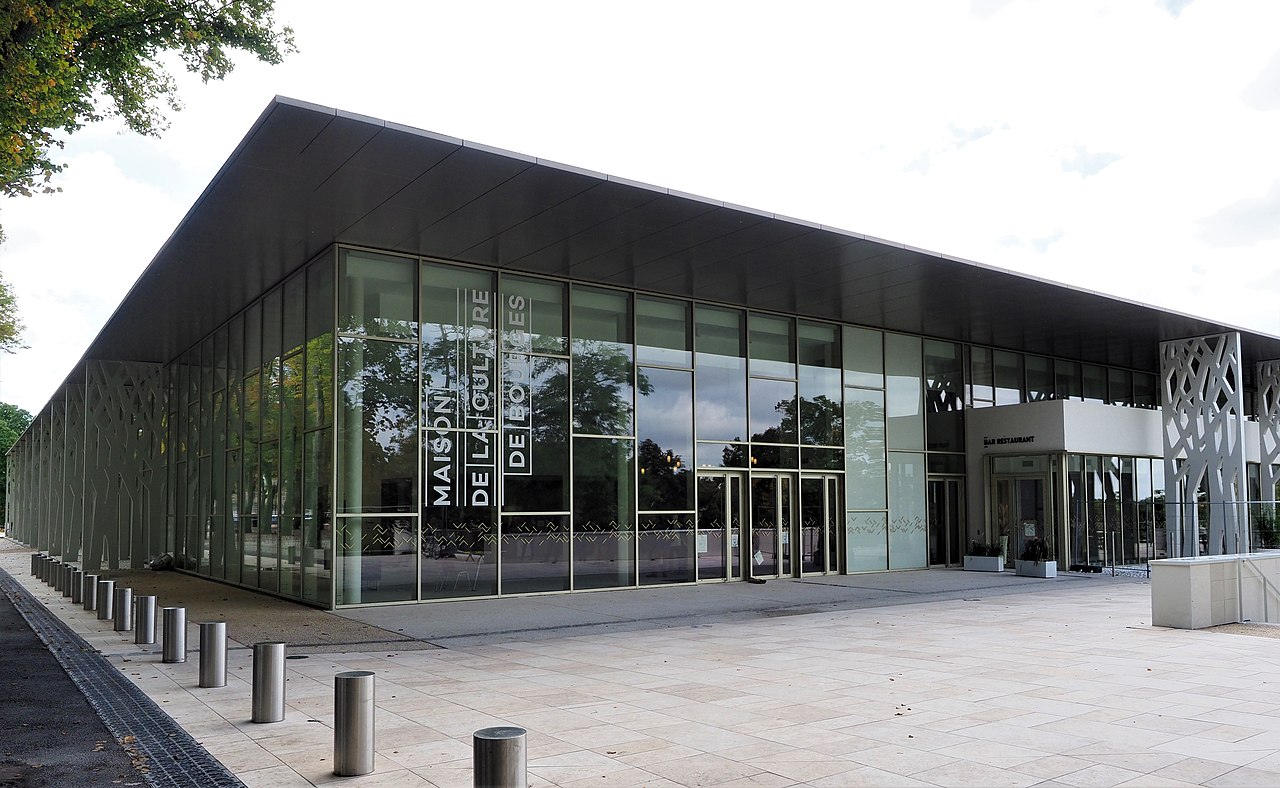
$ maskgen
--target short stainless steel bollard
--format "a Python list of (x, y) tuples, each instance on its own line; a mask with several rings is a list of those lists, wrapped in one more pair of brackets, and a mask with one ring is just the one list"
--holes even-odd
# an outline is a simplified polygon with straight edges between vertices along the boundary
[(375, 732), (375, 674), (370, 671), (350, 671), (335, 674), (334, 717), (334, 774), (340, 776), (358, 776), (374, 772)]
[(35, 577), (39, 580), (43, 581), (45, 576), (45, 570), (50, 557), (42, 554), (38, 558)]
[(125, 632), (132, 630), (133, 626), (133, 594), (131, 588), (117, 588), (114, 590), (113, 607), (114, 631)]
[(227, 633), (226, 622), (199, 622), (199, 688), (214, 688), (226, 686), (227, 680), (226, 675)]
[(84, 574), (82, 584), (83, 589), (82, 596), (82, 603), (84, 611), (95, 611), (97, 606), (97, 584), (100, 578), (98, 574)]
[(97, 618), (100, 620), (112, 620), (114, 617), (114, 599), (115, 581), (111, 580), (103, 580), (99, 579), (97, 589)]
[(45, 556), (41, 553), (33, 553), (31, 556), (31, 575), (34, 577), (38, 577), (39, 573), (39, 568), (40, 560)]
[(473, 735), (473, 785), (477, 788), (528, 788), (526, 729), (512, 726), (500, 726), (478, 730)]
[(186, 612), (185, 607), (165, 607), (162, 612), (163, 628), (162, 663), (184, 663), (186, 659)]
[(135, 635), (134, 640), (135, 644), (154, 644), (156, 640), (156, 617), (157, 597), (153, 595), (138, 596), (135, 601), (134, 631)]
[(60, 560), (54, 560), (50, 562), (49, 570), (47, 570), (46, 583), (50, 585), (54, 590), (61, 590), (61, 580), (62, 576), (61, 572), (63, 564)]
[(63, 564), (61, 589), (63, 597), (67, 598), (71, 597), (74, 586), (74, 574), (77, 570), (69, 564)]
[(270, 723), (284, 720), (285, 694), (285, 642), (260, 642), (253, 645), (252, 690), (252, 723)]
[(84, 582), (83, 580), (84, 574), (82, 570), (77, 568), (73, 570), (72, 580), (70, 594), (70, 601), (74, 604), (83, 604), (83, 588)]

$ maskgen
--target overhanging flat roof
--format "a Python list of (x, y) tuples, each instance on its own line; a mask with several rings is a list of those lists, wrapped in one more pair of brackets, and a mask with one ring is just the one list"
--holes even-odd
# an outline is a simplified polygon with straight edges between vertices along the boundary
[(1247, 377), (1255, 360), (1280, 358), (1280, 338), (828, 227), (616, 178), (279, 96), (271, 102), (129, 292), (88, 349), (85, 358), (166, 363), (335, 242), (493, 266), (509, 271), (550, 275), (987, 345), (1156, 371), (1160, 340), (1232, 331), (1241, 332)]

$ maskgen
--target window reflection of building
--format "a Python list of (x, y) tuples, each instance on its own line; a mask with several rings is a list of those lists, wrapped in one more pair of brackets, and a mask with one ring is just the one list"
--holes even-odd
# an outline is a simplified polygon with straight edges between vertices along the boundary
[[(172, 421), (178, 443), (173, 471), (179, 554), (183, 568), (314, 602), (348, 604), (685, 582), (726, 574), (731, 550), (726, 523), (702, 529), (698, 517), (740, 520), (750, 507), (701, 500), (699, 473), (741, 473), (708, 479), (707, 495), (722, 495), (735, 482), (750, 501), (752, 474), (782, 474), (800, 494), (797, 517), (816, 509), (803, 495), (819, 473), (844, 474), (837, 487), (839, 534), (799, 533), (804, 571), (824, 565), (851, 572), (917, 566), (927, 561), (922, 509), (927, 473), (963, 473), (964, 408), (1068, 397), (1142, 408), (1154, 406), (1154, 377), (1145, 373), (778, 315), (365, 251), (337, 250), (268, 293), (170, 365)], [(1083, 458), (1069, 473), (1069, 549), (1088, 562), (1135, 563), (1162, 552), (1157, 473), (1144, 458)]]

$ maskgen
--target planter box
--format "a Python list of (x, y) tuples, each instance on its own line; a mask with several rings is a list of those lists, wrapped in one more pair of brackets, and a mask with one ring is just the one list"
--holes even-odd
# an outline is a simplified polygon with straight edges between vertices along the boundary
[(976, 556), (966, 555), (964, 558), (963, 569), (967, 571), (1003, 572), (1005, 567), (1005, 562), (1003, 556)]
[(1036, 562), (1020, 560), (1015, 560), (1016, 574), (1019, 576), (1043, 578), (1055, 578), (1057, 573), (1057, 567), (1056, 560), (1052, 560)]

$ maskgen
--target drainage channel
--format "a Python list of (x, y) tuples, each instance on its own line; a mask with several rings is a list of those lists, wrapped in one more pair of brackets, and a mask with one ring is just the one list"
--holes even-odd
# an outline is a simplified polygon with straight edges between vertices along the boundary
[(0, 568), (0, 590), (12, 599), (19, 612), (60, 663), (114, 737), (130, 751), (145, 758), (144, 776), (149, 784), (158, 788), (173, 786), (244, 788), (244, 784), (213, 757), (181, 727), (102, 655), (49, 611), (6, 571)]

